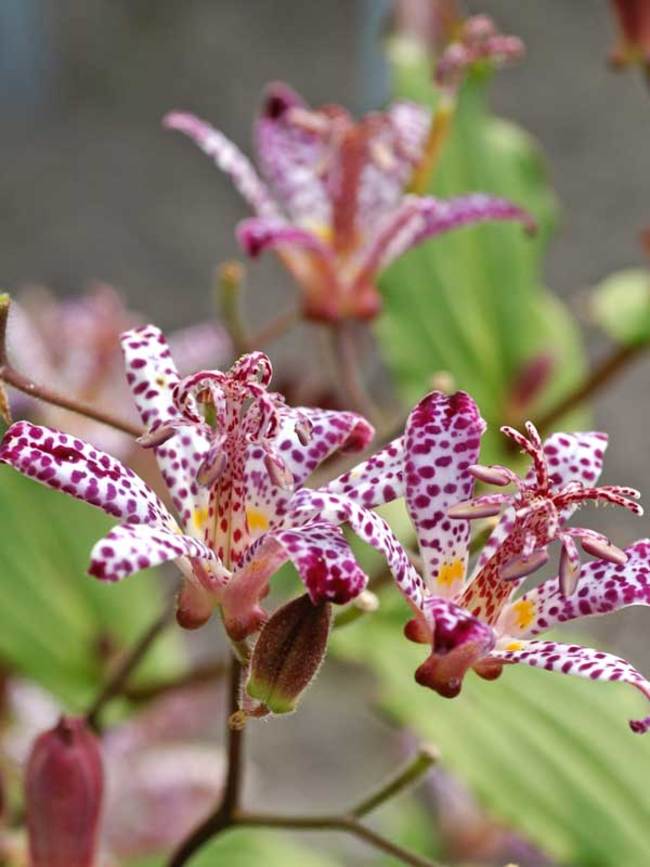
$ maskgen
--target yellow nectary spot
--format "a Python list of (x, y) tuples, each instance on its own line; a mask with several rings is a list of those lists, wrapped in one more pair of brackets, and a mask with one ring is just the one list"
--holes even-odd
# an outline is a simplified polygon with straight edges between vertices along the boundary
[(202, 529), (208, 518), (208, 510), (205, 508), (198, 508), (193, 511), (192, 519), (196, 529)]
[(511, 652), (515, 651), (519, 651), (525, 647), (525, 643), (521, 641), (511, 641), (506, 645), (504, 649)]
[(262, 511), (248, 506), (246, 510), (246, 515), (249, 531), (254, 532), (259, 532), (266, 531), (269, 527), (269, 521), (266, 515)]
[(456, 559), (455, 561), (443, 563), (437, 577), (437, 583), (443, 586), (448, 587), (452, 586), (454, 583), (464, 578), (464, 563), (460, 560)]
[(521, 630), (527, 629), (533, 621), (535, 614), (535, 603), (530, 599), (521, 599), (512, 605), (512, 612), (514, 616), (516, 625)]
[(332, 229), (330, 225), (314, 221), (309, 221), (305, 221), (305, 226), (311, 233), (315, 234), (318, 238), (326, 243), (330, 243), (332, 240)]

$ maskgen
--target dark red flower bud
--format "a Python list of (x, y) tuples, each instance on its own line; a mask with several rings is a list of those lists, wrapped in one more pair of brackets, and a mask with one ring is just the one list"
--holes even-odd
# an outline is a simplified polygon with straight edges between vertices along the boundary
[(54, 728), (40, 735), (35, 742), (28, 763), (26, 774), (26, 808), (31, 867), (92, 867), (95, 859), (103, 790), (103, 775), (99, 741), (81, 718), (63, 717)]
[(314, 605), (306, 593), (275, 611), (263, 628), (254, 649), (247, 689), (248, 694), (261, 702), (271, 711), (276, 714), (288, 713), (294, 710), (301, 695), (315, 677), (325, 655), (332, 617), (331, 605), (327, 603)]
[(609, 58), (614, 66), (621, 67), (633, 63), (637, 63), (645, 67), (647, 74), (650, 70), (650, 3), (646, 0), (612, 0), (612, 7), (618, 22), (619, 30), (619, 40)]

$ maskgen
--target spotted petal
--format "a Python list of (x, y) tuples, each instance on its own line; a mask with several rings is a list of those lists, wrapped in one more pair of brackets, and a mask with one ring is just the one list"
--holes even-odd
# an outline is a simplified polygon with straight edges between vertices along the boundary
[[(626, 683), (638, 689), (646, 698), (650, 699), (650, 683), (634, 668), (626, 661), (611, 654), (576, 645), (566, 645), (550, 641), (528, 641), (518, 640), (507, 643), (505, 649), (493, 651), (489, 658), (507, 663), (522, 663), (549, 671), (572, 675), (594, 680)], [(630, 726), (635, 733), (645, 733), (650, 727), (650, 717), (640, 720), (630, 721)]]
[(232, 180), (237, 190), (257, 214), (270, 217), (279, 215), (279, 210), (266, 187), (262, 182), (249, 159), (230, 141), (222, 133), (194, 115), (182, 112), (171, 112), (163, 119), (163, 126), (184, 133), (208, 156), (212, 158), (219, 169), (226, 173)]
[(486, 427), (473, 400), (463, 391), (450, 396), (435, 391), (422, 400), (410, 414), (404, 439), (405, 449), (406, 504), (416, 529), (427, 584), (435, 596), (454, 596), (462, 586), (466, 570), (470, 524), (468, 520), (451, 520), (447, 514), (449, 507), (472, 496), (474, 478), (467, 470), (478, 458), (481, 437)]
[(583, 564), (577, 591), (569, 597), (563, 597), (557, 577), (547, 580), (504, 609), (499, 625), (499, 631), (514, 636), (533, 636), (545, 631), (557, 624), (567, 622), (578, 618), (609, 613), (631, 605), (650, 605), (650, 539), (643, 539), (626, 549), (628, 560), (624, 565), (617, 565), (603, 561), (593, 561)]
[(7, 432), (0, 447), (0, 460), (48, 487), (62, 491), (101, 509), (110, 515), (136, 523), (165, 524), (173, 519), (158, 497), (133, 471), (112, 457), (78, 438), (44, 427), (23, 421), (15, 423)]
[[(213, 551), (201, 542), (191, 537), (174, 532), (161, 526), (124, 524), (113, 529), (94, 546), (91, 555), (91, 563), (88, 571), (93, 576), (106, 581), (118, 581), (142, 569), (185, 558), (201, 560), (218, 568), (219, 564)], [(191, 574), (191, 568), (182, 570)]]
[(251, 257), (256, 257), (268, 249), (282, 249), (290, 251), (298, 249), (303, 250), (316, 258), (326, 273), (334, 275), (335, 261), (330, 247), (313, 231), (288, 223), (281, 219), (252, 217), (239, 222), (236, 231), (237, 240), (244, 251)]
[(311, 128), (308, 122), (301, 123), (298, 114), (302, 114), (307, 119), (314, 117), (300, 96), (286, 85), (278, 82), (269, 85), (266, 91), (260, 115), (255, 125), (255, 142), (258, 161), (264, 176), (291, 218), (298, 222), (326, 226), (330, 221), (330, 205), (322, 175), (321, 168), (326, 157), (326, 145), (317, 128)]
[(280, 412), (280, 426), (271, 446), (282, 467), (287, 471), (292, 481), (290, 487), (286, 489), (275, 484), (268, 471), (267, 464), (268, 454), (258, 447), (252, 445), (248, 451), (246, 466), (246, 507), (249, 537), (255, 538), (270, 528), (277, 526), (285, 512), (287, 504), (292, 495), (321, 464), (337, 451), (355, 451), (364, 449), (374, 434), (374, 428), (361, 416), (351, 412), (326, 410), (304, 407), (293, 408), (285, 407)]
[(430, 197), (405, 196), (399, 206), (378, 224), (363, 254), (359, 271), (363, 279), (369, 279), (371, 275), (381, 271), (411, 248), (434, 236), (477, 223), (489, 221), (519, 221), (530, 231), (534, 224), (529, 214), (509, 201), (481, 194), (472, 194), (447, 200)]
[(403, 438), (399, 436), (382, 449), (363, 462), (329, 482), (323, 489), (329, 493), (344, 495), (368, 508), (390, 502), (403, 496), (405, 492), (403, 467), (404, 463)]
[[(168, 424), (179, 424), (182, 419), (174, 403), (173, 391), (180, 381), (164, 335), (156, 326), (148, 325), (124, 333), (121, 338), (128, 380), (139, 412), (144, 423), (150, 429), (164, 428)], [(186, 529), (198, 535), (204, 534), (208, 514), (208, 491), (196, 483), (198, 472), (209, 449), (209, 439), (200, 425), (188, 425), (178, 429), (173, 439), (155, 449), (157, 461), (176, 508)]]
[(385, 559), (399, 589), (416, 612), (421, 612), (427, 590), (422, 580), (412, 565), (408, 556), (384, 520), (373, 512), (353, 502), (349, 498), (329, 493), (323, 489), (313, 490), (303, 489), (294, 496), (286, 518), (287, 526), (317, 517), (336, 525), (347, 523), (353, 531), (361, 540), (377, 550)]
[(431, 115), (427, 108), (412, 102), (400, 101), (390, 105), (383, 116), (385, 122), (377, 124), (375, 133), (369, 141), (368, 159), (362, 173), (359, 188), (359, 221), (366, 231), (370, 229), (389, 211), (397, 207), (403, 197), (405, 188), (414, 168), (420, 160), (427, 138)]

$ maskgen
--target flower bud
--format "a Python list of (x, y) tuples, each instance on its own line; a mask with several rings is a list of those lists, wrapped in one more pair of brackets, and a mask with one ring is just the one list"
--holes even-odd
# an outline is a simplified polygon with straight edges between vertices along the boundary
[(274, 714), (283, 714), (294, 710), (301, 695), (315, 677), (325, 655), (332, 617), (332, 609), (329, 603), (313, 604), (307, 593), (276, 610), (264, 626), (253, 651), (250, 674), (247, 686), (248, 695), (262, 702)]
[(56, 726), (38, 737), (33, 747), (26, 770), (26, 808), (31, 867), (92, 867), (95, 857), (103, 791), (103, 774), (99, 743), (82, 718), (62, 717)]

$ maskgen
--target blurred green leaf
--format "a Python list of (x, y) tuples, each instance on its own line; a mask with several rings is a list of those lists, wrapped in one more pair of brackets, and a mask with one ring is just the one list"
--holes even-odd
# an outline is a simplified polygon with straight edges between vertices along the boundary
[[(535, 403), (547, 403), (552, 389), (554, 400), (572, 389), (581, 377), (584, 366), (579, 335), (562, 305), (543, 288), (542, 261), (556, 218), (556, 205), (538, 149), (532, 139), (515, 125), (491, 116), (486, 107), (486, 77), (474, 76), (463, 88), (453, 129), (429, 192), (444, 197), (479, 191), (510, 199), (531, 211), (539, 224), (538, 236), (529, 239), (518, 225), (486, 224), (442, 235), (407, 253), (380, 278), (385, 312), (376, 326), (381, 348), (404, 398), (410, 405), (429, 390), (432, 376), (441, 369), (452, 374), (457, 386), (469, 390), (478, 402), (487, 421), (496, 429), (503, 421), (518, 422), (508, 416), (511, 388), (525, 365), (542, 352), (551, 355), (553, 382)], [(430, 65), (421, 58), (398, 56), (394, 63), (396, 97), (413, 99), (434, 107), (436, 96), (430, 82)], [(495, 440), (487, 440), (487, 448), (494, 456)]]
[(598, 684), (518, 666), (507, 668), (497, 682), (486, 682), (471, 674), (466, 679), (462, 694), (455, 700), (445, 700), (415, 684), (413, 674), (427, 650), (409, 643), (400, 634), (406, 611), (389, 602), (389, 609), (333, 636), (333, 651), (370, 666), (377, 678), (379, 704), (400, 724), (441, 748), (444, 766), (459, 775), (483, 801), (490, 813), (527, 835), (535, 843), (563, 863), (607, 867), (617, 864), (640, 865), (647, 863), (649, 814), (646, 783), (650, 772), (650, 741), (629, 732), (626, 719), (640, 716), (643, 700), (627, 687), (615, 684)]
[[(219, 864), (225, 867), (252, 867), (258, 865), (265, 867), (339, 867), (342, 862), (327, 854), (321, 852), (317, 840), (311, 848), (289, 839), (283, 832), (264, 830), (235, 829), (221, 836), (201, 850), (192, 861), (192, 867), (214, 867)], [(132, 862), (130, 867), (161, 867), (166, 863), (166, 859), (154, 858)]]
[(594, 289), (591, 298), (591, 310), (595, 322), (617, 342), (627, 345), (633, 345), (650, 341), (650, 272), (642, 269), (629, 269), (614, 274), (603, 281)]
[[(95, 692), (105, 675), (105, 651), (126, 649), (155, 618), (162, 604), (160, 577), (152, 572), (134, 576), (118, 586), (102, 584), (86, 574), (90, 549), (114, 522), (98, 511), (65, 495), (46, 489), (3, 465), (0, 469), (0, 511), (3, 534), (0, 549), (0, 663), (38, 681), (73, 710), (80, 710)], [(182, 668), (183, 654), (178, 635), (170, 630), (156, 644), (138, 672), (140, 678), (165, 676)]]

